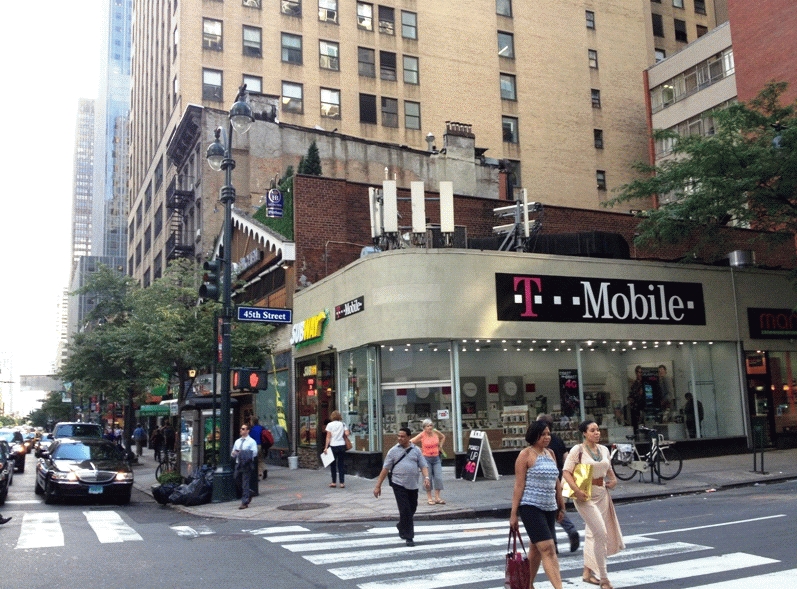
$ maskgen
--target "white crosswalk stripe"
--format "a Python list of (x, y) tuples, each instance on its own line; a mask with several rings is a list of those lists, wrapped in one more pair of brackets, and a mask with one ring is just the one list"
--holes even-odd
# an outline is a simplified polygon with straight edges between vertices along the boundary
[(83, 513), (101, 543), (117, 543), (131, 541), (143, 541), (142, 537), (134, 530), (126, 524), (119, 514), (113, 511), (101, 511), (97, 512), (92, 511)]
[[(247, 531), (302, 557), (314, 565), (323, 566), (338, 579), (355, 582), (358, 589), (427, 589), (503, 587), (507, 522), (416, 525), (416, 547), (408, 547), (398, 537), (394, 526), (382, 526), (351, 533), (317, 532), (302, 526), (277, 526)], [(714, 547), (678, 541), (666, 542), (652, 534), (625, 537), (626, 550), (610, 558), (610, 579), (616, 588), (671, 582), (679, 582), (684, 589), (740, 589), (770, 583), (786, 587), (793, 580), (795, 571), (760, 574), (755, 569), (780, 562), (770, 558), (739, 552), (727, 554), (710, 554)], [(583, 552), (567, 553), (565, 548), (558, 557), (565, 587), (582, 587)], [(740, 572), (744, 577), (737, 580), (710, 583), (710, 575)], [(541, 568), (535, 589), (552, 589)], [(557, 540), (562, 548), (569, 546), (567, 535), (559, 533)], [(690, 586), (688, 580), (694, 578), (695, 584)], [(679, 556), (676, 566), (671, 560)]]
[[(45, 512), (43, 513), (24, 513), (15, 549), (37, 549), (61, 547), (65, 546), (65, 537), (59, 513), (55, 512)], [(100, 543), (119, 543), (131, 541), (143, 541), (142, 537), (124, 521), (120, 514), (114, 511), (105, 510), (103, 511), (86, 511), (82, 512), (87, 524), (94, 533)]]

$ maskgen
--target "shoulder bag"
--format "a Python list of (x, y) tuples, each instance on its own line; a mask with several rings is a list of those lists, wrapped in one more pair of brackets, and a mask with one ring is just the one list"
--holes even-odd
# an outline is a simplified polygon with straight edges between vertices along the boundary
[[(510, 528), (507, 548), (505, 570), (505, 578), (504, 589), (528, 589), (530, 582), (530, 570), (529, 561), (521, 535), (518, 529)], [(522, 553), (516, 550), (518, 540), (524, 553)]]
[(412, 448), (412, 445), (410, 448), (406, 449), (404, 454), (393, 464), (391, 468), (388, 472), (388, 482), (391, 487), (393, 485), (392, 480), (392, 472), (396, 465), (407, 456)]
[[(573, 474), (577, 487), (587, 495), (587, 500), (591, 499), (592, 475), (592, 464), (582, 464), (581, 461), (583, 450), (583, 446), (580, 444), (577, 462), (574, 469)], [(567, 498), (573, 498), (575, 494), (574, 491), (566, 480), (563, 480), (562, 495)]]
[(353, 445), (351, 441), (348, 436), (349, 435), (344, 434), (344, 438), (346, 451), (347, 451), (352, 449)]

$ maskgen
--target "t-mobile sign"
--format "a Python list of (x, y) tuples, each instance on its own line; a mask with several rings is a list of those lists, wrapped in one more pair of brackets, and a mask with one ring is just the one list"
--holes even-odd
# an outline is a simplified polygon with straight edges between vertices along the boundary
[(527, 321), (700, 325), (706, 324), (702, 284), (658, 281), (568, 277), (562, 276), (509, 274), (497, 273), (495, 277), (497, 317), (501, 321)]

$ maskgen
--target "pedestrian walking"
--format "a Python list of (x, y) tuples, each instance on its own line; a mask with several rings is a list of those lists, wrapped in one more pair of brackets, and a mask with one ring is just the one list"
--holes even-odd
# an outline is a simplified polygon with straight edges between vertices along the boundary
[[(551, 430), (551, 440), (548, 448), (553, 452), (556, 459), (556, 463), (559, 473), (559, 479), (562, 480), (562, 471), (564, 464), (564, 457), (567, 452), (567, 448), (562, 438), (552, 432), (553, 419), (550, 415), (542, 413), (537, 416), (537, 420), (545, 422)], [(575, 552), (578, 548), (580, 544), (580, 536), (575, 526), (565, 512), (564, 516), (558, 522), (568, 535), (570, 546), (570, 552)]]
[(250, 427), (249, 436), (254, 440), (257, 445), (257, 450), (254, 465), (255, 463), (255, 471), (259, 473), (259, 461), (262, 447), (261, 446), (261, 442), (263, 427), (259, 423), (259, 418), (255, 415), (252, 419), (252, 426)]
[(385, 478), (389, 477), (389, 483), (393, 490), (399, 513), (399, 521), (397, 525), (400, 538), (405, 540), (407, 546), (414, 546), (414, 523), (413, 519), (417, 508), (418, 492), (418, 470), (422, 472), (425, 489), (430, 489), (430, 479), (428, 475), (428, 466), (420, 449), (411, 442), (411, 429), (402, 426), (397, 435), (398, 443), (387, 453), (384, 463), (373, 492), (375, 497), (379, 498), (381, 494), (381, 486)]
[[(330, 416), (330, 421), (326, 426), (326, 437), (325, 448), (323, 453), (326, 454), (331, 451), (335, 459), (330, 467), (332, 483), (329, 485), (332, 489), (336, 487), (345, 488), (345, 464), (346, 442), (344, 436), (350, 435), (350, 431), (342, 421), (342, 415), (338, 410), (334, 410)], [(338, 476), (341, 483), (336, 485)]]
[(251, 483), (251, 478), (257, 454), (257, 445), (253, 439), (249, 436), (249, 426), (245, 424), (240, 427), (240, 436), (234, 444), (231, 455), (235, 460), (234, 478), (236, 485), (240, 485), (242, 502), (238, 509), (246, 509), (250, 503)]
[(164, 438), (164, 447), (167, 452), (176, 452), (175, 440), (176, 442), (176, 435), (175, 431), (170, 422), (167, 421), (163, 426), (162, 431)]
[[(442, 466), (441, 458), (443, 444), (445, 440), (445, 435), (434, 427), (432, 420), (427, 418), (422, 421), (422, 432), (412, 438), (412, 444), (420, 445), (424, 457), (428, 465), (431, 482), (431, 487), (427, 491), (427, 502), (429, 505), (442, 504), (446, 502), (441, 498), (440, 493), (443, 489)], [(431, 491), (434, 490), (434, 499)]]
[[(608, 577), (606, 561), (608, 556), (614, 555), (625, 548), (620, 527), (609, 491), (616, 486), (617, 481), (611, 466), (608, 448), (600, 444), (600, 431), (596, 422), (587, 419), (578, 426), (583, 436), (583, 443), (572, 448), (565, 462), (563, 470), (563, 477), (574, 491), (574, 500), (576, 508), (586, 525), (584, 549), (584, 566), (582, 578), (585, 582), (598, 585), (603, 589), (613, 589)], [(576, 484), (573, 474), (576, 464), (590, 464), (592, 472), (592, 489), (590, 499)]]
[(143, 447), (146, 442), (147, 438), (146, 432), (140, 423), (139, 423), (135, 429), (134, 428), (133, 436), (136, 447), (136, 455), (140, 458), (143, 454)]
[(532, 587), (541, 563), (550, 584), (556, 589), (563, 588), (556, 549), (555, 523), (565, 515), (564, 500), (561, 493), (562, 487), (554, 453), (548, 448), (551, 439), (550, 428), (546, 421), (537, 420), (529, 425), (525, 437), (528, 446), (521, 451), (515, 463), (515, 480), (509, 525), (511, 529), (518, 530), (520, 517), (523, 523), (530, 540), (529, 553), (530, 587)]
[(0, 514), (0, 525), (2, 525), (8, 523), (12, 518), (13, 517), (8, 517), (6, 518), (1, 515), (3, 514)]
[(161, 460), (161, 455), (164, 443), (164, 439), (162, 427), (157, 427), (153, 432), (150, 440), (154, 451), (154, 458), (157, 462)]

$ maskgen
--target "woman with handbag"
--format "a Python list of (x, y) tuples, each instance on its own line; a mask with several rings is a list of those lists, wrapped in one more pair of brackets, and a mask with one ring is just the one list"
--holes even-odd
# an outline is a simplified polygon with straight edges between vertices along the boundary
[(555, 527), (556, 521), (564, 517), (565, 507), (561, 492), (561, 484), (555, 457), (552, 451), (547, 448), (551, 439), (550, 429), (545, 421), (536, 421), (528, 426), (525, 438), (530, 446), (521, 451), (515, 463), (515, 481), (510, 519), (510, 530), (516, 533), (518, 529), (518, 518), (522, 520), (530, 540), (529, 555), (529, 566), (530, 578), (528, 587), (533, 588), (534, 580), (541, 564), (550, 584), (556, 589), (562, 589), (561, 575), (555, 546), (556, 536)]
[[(334, 410), (330, 415), (330, 421), (326, 426), (326, 440), (324, 454), (331, 451), (334, 457), (334, 463), (330, 466), (332, 482), (329, 487), (334, 488), (339, 486), (339, 488), (345, 488), (345, 453), (347, 450), (347, 436), (350, 435), (350, 431), (342, 421), (342, 415), (338, 410)], [(337, 476), (339, 474), (340, 484), (337, 484)]]
[[(427, 502), (429, 505), (442, 504), (446, 502), (440, 497), (440, 493), (443, 488), (442, 469), (441, 458), (442, 446), (445, 440), (445, 436), (435, 428), (432, 420), (427, 418), (422, 421), (422, 432), (412, 438), (411, 442), (421, 447), (423, 455), (427, 462), (432, 483), (431, 487), (427, 491)], [(435, 492), (435, 497), (432, 496), (432, 488)]]
[[(617, 553), (624, 549), (622, 534), (613, 504), (608, 491), (616, 486), (617, 481), (611, 466), (608, 448), (600, 444), (600, 431), (596, 422), (588, 420), (578, 425), (583, 437), (583, 442), (570, 450), (563, 469), (563, 477), (572, 489), (575, 506), (585, 523), (586, 528), (584, 548), (584, 558), (585, 564), (582, 577), (585, 582), (599, 586), (603, 589), (613, 589), (608, 577), (606, 562), (607, 557)], [(587, 465), (591, 473), (591, 490), (589, 495), (578, 486), (574, 474), (575, 469), (582, 470), (586, 467), (578, 465)]]

